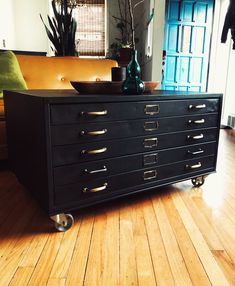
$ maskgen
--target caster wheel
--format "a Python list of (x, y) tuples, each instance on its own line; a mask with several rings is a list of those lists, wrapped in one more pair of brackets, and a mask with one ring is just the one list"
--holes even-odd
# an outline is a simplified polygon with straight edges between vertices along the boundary
[(200, 176), (192, 179), (192, 183), (195, 187), (199, 187), (203, 185), (205, 181), (205, 180), (204, 176)]
[(70, 214), (60, 214), (53, 217), (51, 217), (54, 221), (54, 225), (57, 230), (61, 232), (64, 232), (71, 228), (74, 223), (74, 220), (72, 215)]

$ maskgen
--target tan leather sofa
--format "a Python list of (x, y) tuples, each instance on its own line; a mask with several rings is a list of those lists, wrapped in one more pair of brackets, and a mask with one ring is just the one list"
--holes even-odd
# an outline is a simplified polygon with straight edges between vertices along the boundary
[[(111, 80), (111, 68), (118, 65), (116, 61), (105, 59), (83, 59), (76, 57), (51, 57), (28, 55), (16, 55), (21, 68), (22, 73), (27, 84), (28, 89), (72, 89), (70, 81), (86, 81), (107, 80)], [(5, 132), (4, 103), (2, 99), (0, 99), (0, 160), (7, 159), (6, 133)]]

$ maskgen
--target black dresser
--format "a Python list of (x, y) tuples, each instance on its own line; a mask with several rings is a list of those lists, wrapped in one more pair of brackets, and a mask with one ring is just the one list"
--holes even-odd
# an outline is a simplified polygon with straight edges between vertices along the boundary
[(216, 166), (220, 121), (222, 101), (222, 94), (202, 94), (196, 93), (157, 91), (156, 94), (132, 96), (114, 95), (80, 95), (73, 91), (47, 90), (29, 91), (19, 92), (7, 91), (4, 98), (5, 104), (9, 157), (10, 165), (20, 182), (31, 192), (54, 221), (56, 228), (62, 231), (66, 230), (73, 224), (73, 217), (66, 212), (130, 194), (153, 189), (157, 187), (192, 178), (192, 182), (196, 187), (203, 184), (205, 176), (216, 170)]

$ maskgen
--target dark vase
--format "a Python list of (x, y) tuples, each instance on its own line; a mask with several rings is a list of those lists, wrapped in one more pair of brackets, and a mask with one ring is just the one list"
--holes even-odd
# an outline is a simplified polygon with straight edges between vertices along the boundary
[(122, 88), (123, 93), (126, 94), (130, 95), (133, 94), (142, 94), (144, 91), (144, 83), (140, 78), (140, 66), (137, 59), (137, 50), (133, 49), (132, 51), (132, 55), (131, 60), (127, 67), (126, 74), (126, 79), (123, 83)]

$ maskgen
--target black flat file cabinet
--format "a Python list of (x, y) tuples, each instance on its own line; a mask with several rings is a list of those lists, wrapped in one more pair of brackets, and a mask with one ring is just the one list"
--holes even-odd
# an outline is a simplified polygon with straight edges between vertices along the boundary
[(10, 166), (20, 182), (27, 188), (55, 222), (56, 228), (61, 231), (67, 230), (73, 223), (73, 217), (67, 212), (109, 200), (184, 180), (191, 179), (194, 186), (203, 185), (205, 176), (215, 171), (216, 167), (222, 100), (222, 94), (195, 93), (158, 91), (154, 94), (125, 96), (121, 95), (81, 95), (71, 90), (66, 91), (58, 90), (29, 90), (20, 92), (6, 91), (4, 97), (6, 115), (7, 133)]

